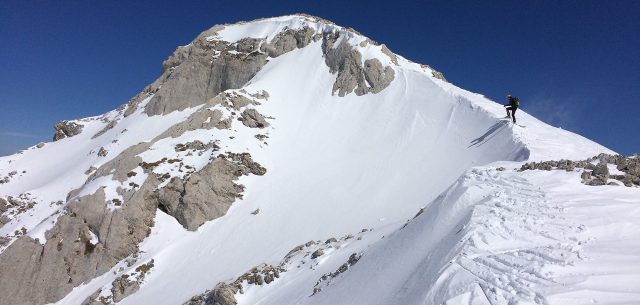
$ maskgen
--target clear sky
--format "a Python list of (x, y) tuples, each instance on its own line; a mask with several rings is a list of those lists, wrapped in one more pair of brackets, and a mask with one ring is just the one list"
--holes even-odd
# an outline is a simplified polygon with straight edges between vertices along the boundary
[(640, 153), (640, 1), (350, 1), (251, 1), (17, 1), (0, 1), (0, 156), (52, 138), (54, 123), (60, 120), (79, 118), (101, 114), (123, 104), (159, 76), (162, 62), (180, 45), (186, 45), (202, 31), (216, 24), (303, 12), (331, 20), (340, 25), (352, 27), (408, 59), (429, 65), (442, 72), (449, 81), (465, 89), (483, 94), (501, 103), (508, 92), (521, 98), (521, 108), (549, 123), (579, 133), (623, 154)]

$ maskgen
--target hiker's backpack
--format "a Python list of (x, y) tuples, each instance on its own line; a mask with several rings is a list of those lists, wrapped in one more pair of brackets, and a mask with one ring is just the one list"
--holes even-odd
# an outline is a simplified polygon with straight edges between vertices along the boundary
[(512, 97), (512, 101), (515, 106), (518, 107), (520, 106), (520, 102), (519, 102), (518, 98), (514, 97)]

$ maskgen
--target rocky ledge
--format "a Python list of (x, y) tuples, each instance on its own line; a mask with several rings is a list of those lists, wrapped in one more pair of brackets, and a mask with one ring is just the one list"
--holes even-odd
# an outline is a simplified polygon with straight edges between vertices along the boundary
[[(560, 170), (573, 171), (576, 169), (583, 169), (581, 176), (582, 182), (587, 185), (595, 186), (604, 185), (619, 185), (614, 181), (608, 181), (611, 179), (617, 180), (629, 187), (636, 187), (640, 186), (640, 158), (637, 156), (627, 157), (618, 155), (602, 154), (585, 160), (575, 161), (567, 160), (535, 162), (525, 163), (518, 171), (533, 170)], [(611, 174), (608, 165), (613, 165), (623, 174)]]

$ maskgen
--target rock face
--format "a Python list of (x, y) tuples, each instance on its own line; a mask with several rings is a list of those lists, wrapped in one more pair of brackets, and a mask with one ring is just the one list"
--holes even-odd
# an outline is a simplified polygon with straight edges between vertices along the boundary
[(330, 69), (330, 73), (337, 73), (337, 77), (332, 90), (334, 94), (337, 93), (341, 97), (353, 92), (357, 95), (363, 95), (370, 92), (376, 93), (381, 91), (389, 85), (393, 81), (395, 74), (394, 70), (388, 66), (384, 68), (378, 59), (372, 59), (365, 61), (365, 67), (362, 66), (362, 55), (345, 40), (343, 40), (336, 46), (340, 33), (328, 33), (323, 36), (323, 50), (325, 57), (325, 62)]
[(55, 133), (53, 137), (53, 141), (57, 141), (64, 138), (74, 136), (81, 133), (84, 126), (80, 124), (73, 122), (65, 121), (61, 121), (54, 125)]
[(257, 163), (252, 161), (249, 155), (232, 154), (229, 158), (222, 155), (206, 166), (200, 171), (193, 174), (184, 181), (174, 177), (167, 186), (157, 191), (154, 197), (159, 208), (175, 218), (187, 229), (193, 231), (205, 222), (225, 215), (231, 205), (244, 189), (242, 185), (234, 183), (239, 176), (251, 174), (262, 175), (267, 171)]
[(206, 39), (218, 29), (214, 28), (202, 34), (189, 46), (179, 48), (163, 65), (164, 71), (159, 81), (163, 85), (156, 92), (145, 108), (145, 112), (150, 115), (158, 115), (184, 109), (202, 104), (209, 99), (228, 89), (235, 89), (239, 88), (249, 81), (264, 65), (267, 61), (267, 55), (248, 48), (246, 43), (242, 44), (232, 44), (223, 41)]
[[(362, 55), (344, 39), (337, 47), (334, 46), (341, 34), (336, 32), (315, 33), (313, 29), (306, 27), (299, 29), (287, 29), (279, 33), (270, 42), (260, 38), (245, 38), (233, 43), (222, 41), (211, 38), (225, 26), (215, 26), (199, 35), (190, 45), (178, 48), (163, 64), (162, 76), (129, 102), (124, 113), (125, 116), (133, 113), (142, 99), (149, 96), (154, 95), (145, 107), (145, 112), (150, 115), (160, 115), (202, 104), (225, 90), (240, 88), (255, 76), (270, 58), (278, 57), (297, 48), (303, 48), (315, 40), (323, 39), (323, 47), (326, 63), (332, 73), (337, 73), (337, 78), (332, 90), (342, 96), (354, 92), (358, 95), (380, 92), (392, 82), (395, 76), (393, 68), (384, 65), (377, 59), (368, 59), (362, 65)], [(397, 57), (382, 45), (382, 49), (397, 65)]]
[(298, 48), (302, 48), (308, 45), (312, 41), (314, 33), (313, 29), (306, 27), (299, 30), (288, 29), (280, 33), (269, 43), (262, 45), (260, 49), (262, 52), (266, 52), (269, 56), (274, 58)]
[[(153, 189), (156, 183), (150, 181), (131, 197), (122, 208), (112, 211), (106, 208), (104, 194), (101, 190), (95, 194), (79, 198), (69, 204), (67, 212), (59, 218), (54, 227), (46, 233), (47, 242), (43, 245), (27, 236), (20, 237), (0, 255), (0, 293), (3, 297), (0, 304), (43, 304), (57, 301), (77, 285), (107, 271), (115, 264), (138, 250), (138, 244), (149, 234), (155, 214), (155, 207), (152, 201), (148, 199), (149, 189)], [(97, 236), (99, 241), (92, 244), (92, 235)]]
[(371, 85), (369, 91), (373, 93), (377, 93), (381, 91), (387, 87), (391, 83), (394, 78), (395, 72), (390, 66), (384, 67), (378, 59), (374, 58), (365, 60), (364, 69), (365, 80)]

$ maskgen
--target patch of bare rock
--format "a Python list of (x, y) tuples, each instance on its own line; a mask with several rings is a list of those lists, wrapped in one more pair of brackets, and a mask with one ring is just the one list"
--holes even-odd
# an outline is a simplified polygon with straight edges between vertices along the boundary
[(81, 133), (84, 125), (73, 122), (67, 121), (60, 121), (54, 125), (55, 133), (53, 137), (53, 141), (57, 141), (64, 138), (74, 136)]
[[(588, 159), (578, 161), (564, 160), (554, 161), (532, 162), (526, 163), (519, 169), (520, 171), (531, 170), (561, 170), (572, 171), (576, 169), (584, 169), (581, 175), (582, 183), (593, 186), (606, 185), (619, 185), (614, 181), (608, 181), (611, 179), (617, 180), (623, 183), (626, 187), (640, 186), (640, 160), (637, 156), (631, 157), (627, 157), (619, 155), (612, 155), (603, 153)], [(616, 168), (624, 174), (610, 174), (608, 165), (614, 165)]]

